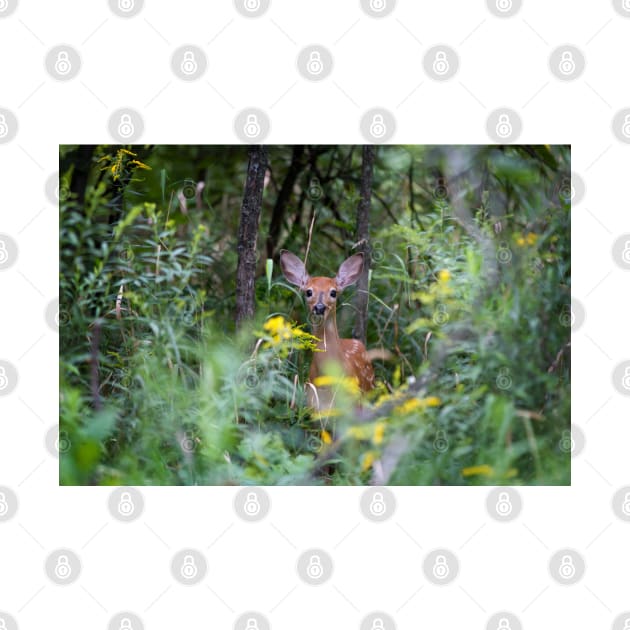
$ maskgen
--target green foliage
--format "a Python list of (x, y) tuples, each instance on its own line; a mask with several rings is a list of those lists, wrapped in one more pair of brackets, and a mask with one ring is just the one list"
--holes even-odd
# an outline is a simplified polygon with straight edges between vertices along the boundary
[[(263, 253), (271, 212), (291, 164), (291, 148), (270, 146), (271, 178), (263, 204), (256, 293), (258, 318), (238, 334), (233, 326), (238, 217), (247, 157), (244, 147), (158, 147), (127, 152), (97, 146), (83, 196), (72, 187), (73, 167), (61, 175), (74, 192), (61, 203), (61, 346), (60, 425), (69, 448), (62, 450), (60, 471), (62, 484), (365, 484), (375, 480), (378, 467), (389, 467), (387, 484), (570, 484), (570, 455), (559, 447), (570, 425), (569, 327), (570, 319), (570, 204), (562, 191), (571, 162), (567, 147), (498, 147), (463, 149), (469, 167), (455, 179), (446, 177), (451, 148), (378, 147), (371, 212), (372, 254), (367, 347), (391, 350), (394, 359), (374, 362), (379, 384), (358, 415), (351, 382), (333, 369), (324, 377), (336, 393), (335, 414), (320, 417), (305, 407), (304, 384), (314, 340), (294, 322), (306, 320), (299, 292), (280, 277), (278, 267)], [(331, 275), (351, 249), (361, 163), (357, 147), (311, 147), (294, 186), (294, 202), (284, 219), (281, 246), (303, 255), (313, 212), (316, 219), (307, 267), (316, 275)], [(348, 336), (355, 316), (350, 289), (339, 299), (338, 314), (341, 336)], [(308, 193), (315, 177), (322, 194)], [(63, 158), (70, 159), (74, 147), (64, 147)]]

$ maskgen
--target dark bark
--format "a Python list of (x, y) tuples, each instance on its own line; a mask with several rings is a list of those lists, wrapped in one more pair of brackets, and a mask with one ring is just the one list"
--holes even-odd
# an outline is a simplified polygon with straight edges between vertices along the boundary
[(365, 343), (367, 330), (368, 284), (371, 255), (371, 248), (369, 242), (369, 217), (371, 204), (373, 169), (375, 154), (375, 148), (372, 144), (363, 146), (360, 194), (360, 200), (357, 212), (356, 239), (359, 245), (356, 251), (364, 253), (364, 264), (362, 273), (357, 282), (357, 294), (356, 298), (357, 318), (355, 330), (355, 337)]
[(236, 284), (236, 324), (237, 328), (241, 326), (243, 322), (253, 317), (255, 308), (255, 284), (257, 244), (258, 229), (261, 211), (265, 172), (267, 167), (267, 153), (264, 146), (252, 146), (249, 150), (249, 159), (243, 201), (241, 209), (237, 248), (238, 254), (238, 260)]
[(304, 166), (304, 156), (305, 150), (304, 146), (297, 145), (293, 147), (293, 153), (290, 165), (279, 192), (273, 210), (266, 242), (267, 258), (273, 258), (279, 246), (278, 240), (286, 212), (289, 201), (296, 182)]

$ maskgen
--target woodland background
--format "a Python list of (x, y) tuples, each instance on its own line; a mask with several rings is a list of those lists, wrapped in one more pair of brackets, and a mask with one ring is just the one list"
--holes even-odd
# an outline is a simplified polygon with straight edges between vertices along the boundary
[[(570, 484), (570, 146), (425, 147), (421, 146), (71, 146), (60, 147), (60, 483), (140, 485), (181, 484), (404, 484)], [(307, 267), (312, 274), (333, 276), (344, 257), (362, 250), (371, 264), (359, 289), (346, 289), (338, 302), (338, 323), (342, 336), (365, 338), (368, 347), (389, 349), (394, 359), (374, 362), (379, 385), (361, 415), (355, 412), (352, 400), (341, 395), (336, 417), (323, 419), (305, 408), (303, 386), (311, 357), (297, 323), (307, 322), (300, 294), (280, 276), (278, 252), (286, 248), (303, 258), (309, 248)]]

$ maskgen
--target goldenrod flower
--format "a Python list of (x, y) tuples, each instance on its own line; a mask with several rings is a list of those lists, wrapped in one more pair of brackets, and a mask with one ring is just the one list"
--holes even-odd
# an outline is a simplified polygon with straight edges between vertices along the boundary
[(376, 453), (373, 451), (367, 451), (362, 457), (361, 467), (361, 471), (365, 472), (370, 469), (376, 458)]
[(538, 234), (533, 232), (529, 232), (523, 236), (516, 237), (516, 243), (518, 246), (523, 247), (527, 245), (531, 246), (535, 245), (538, 239)]
[(405, 402), (395, 408), (394, 411), (401, 414), (406, 414), (419, 409), (423, 409), (427, 407), (432, 407), (439, 406), (441, 403), (441, 399), (435, 396), (430, 396), (425, 398), (419, 398), (415, 397), (407, 399)]
[(372, 441), (375, 445), (380, 445), (383, 441), (384, 434), (385, 430), (385, 422), (377, 422), (374, 428), (374, 433)]
[[(495, 475), (495, 470), (491, 466), (487, 465), (476, 465), (478, 466), (473, 466), (462, 469), (461, 473), (465, 477), (480, 475), (481, 476), (491, 476)], [(505, 475), (506, 478), (512, 478), (518, 474), (518, 470), (515, 468), (510, 468)]]
[(346, 435), (358, 440), (369, 440), (372, 436), (373, 426), (365, 424), (363, 425), (352, 426), (347, 429)]
[(297, 341), (295, 347), (302, 348), (312, 348), (316, 341), (315, 337), (297, 327), (294, 327), (281, 316), (275, 316), (266, 321), (263, 327), (264, 331), (270, 335), (271, 339), (265, 343), (264, 348), (273, 347), (280, 345), (284, 342)]
[(317, 387), (327, 387), (336, 385), (351, 395), (359, 395), (360, 391), (358, 379), (357, 377), (334, 376), (330, 375), (321, 375), (314, 379), (313, 384)]
[(467, 467), (461, 470), (463, 477), (480, 475), (485, 476), (490, 476), (494, 474), (493, 468), (488, 465), (476, 465), (478, 466)]

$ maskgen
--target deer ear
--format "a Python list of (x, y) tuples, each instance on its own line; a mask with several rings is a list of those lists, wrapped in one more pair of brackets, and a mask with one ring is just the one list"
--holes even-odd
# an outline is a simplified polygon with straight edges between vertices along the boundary
[(291, 283), (301, 288), (304, 288), (308, 282), (309, 278), (303, 263), (299, 258), (290, 252), (282, 249), (280, 257), (280, 264), (284, 277)]
[(350, 257), (341, 264), (336, 276), (336, 281), (339, 291), (355, 283), (361, 274), (363, 267), (364, 258), (361, 252)]

